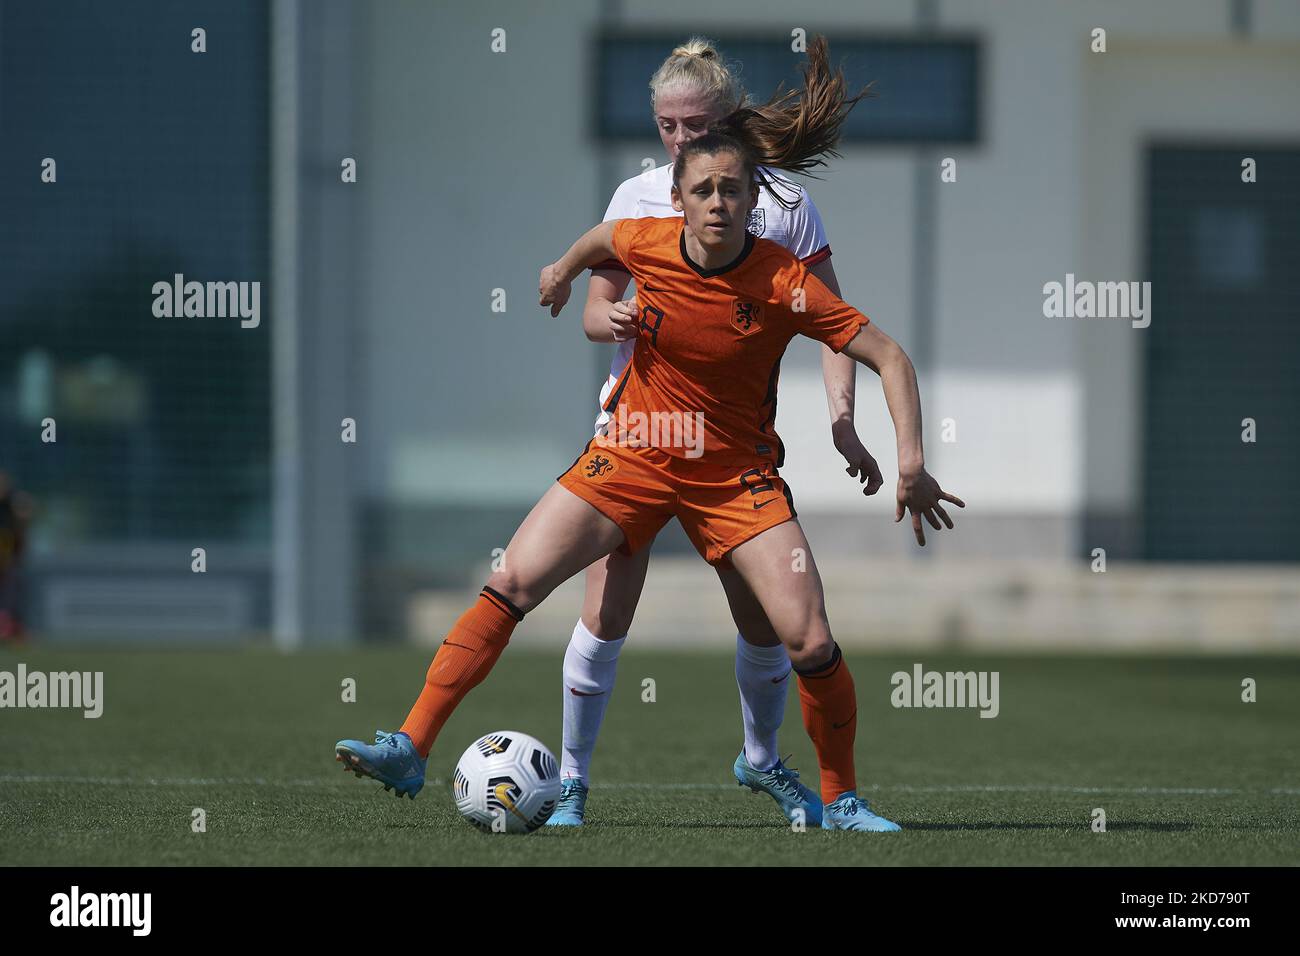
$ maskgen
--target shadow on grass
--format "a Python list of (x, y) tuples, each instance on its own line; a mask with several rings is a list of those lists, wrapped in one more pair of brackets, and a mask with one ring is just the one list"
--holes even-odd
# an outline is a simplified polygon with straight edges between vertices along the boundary
[[(789, 829), (788, 824), (761, 822), (712, 822), (708, 821), (674, 822), (660, 820), (646, 821), (601, 820), (587, 822), (583, 827), (543, 827), (541, 830), (579, 832), (589, 829), (597, 830), (616, 829), (660, 829), (679, 830), (683, 829), (728, 830), (757, 830), (784, 831)], [(818, 827), (809, 826), (810, 830)]]
[[(927, 831), (998, 830), (1018, 831), (1054, 830), (1063, 832), (1078, 831), (1091, 831), (1087, 823), (1024, 823), (996, 822), (974, 823), (944, 823), (910, 822), (899, 820), (904, 830)], [(1183, 832), (1192, 830), (1195, 826), (1190, 822), (1119, 821), (1107, 823), (1106, 832), (1131, 831), (1156, 832)]]
[[(898, 820), (903, 832), (988, 831), (1032, 831), (1089, 832), (1088, 824), (1066, 823), (976, 822), (968, 823), (940, 823)], [(642, 829), (659, 828), (675, 830), (755, 830), (784, 831), (790, 829), (788, 824), (760, 822), (719, 822), (615, 821), (591, 821), (581, 828), (564, 828), (568, 830)], [(1124, 821), (1108, 823), (1106, 832), (1188, 832), (1196, 826), (1190, 822)], [(808, 830), (821, 830), (818, 825), (809, 825)]]

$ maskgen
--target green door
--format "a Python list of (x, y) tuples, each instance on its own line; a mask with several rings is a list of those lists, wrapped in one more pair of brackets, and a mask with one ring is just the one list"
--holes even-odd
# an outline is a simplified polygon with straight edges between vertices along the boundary
[[(1300, 150), (1241, 145), (1233, 147), (1152, 147), (1147, 155), (1148, 267), (1152, 298), (1151, 326), (1143, 331), (1146, 353), (1145, 413), (1142, 516), (1145, 557), (1157, 560), (1238, 561), (1296, 561), (1300, 550)], [(1243, 158), (1255, 159), (1257, 182), (1242, 182)], [(1243, 418), (1256, 422), (1255, 443), (1242, 442)]]

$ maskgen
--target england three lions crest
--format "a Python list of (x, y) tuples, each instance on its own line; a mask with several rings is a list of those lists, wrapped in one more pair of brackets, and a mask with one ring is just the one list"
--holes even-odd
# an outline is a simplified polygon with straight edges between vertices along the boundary
[(746, 229), (757, 238), (761, 238), (765, 231), (765, 225), (764, 208), (756, 207), (750, 211)]
[(762, 312), (762, 306), (759, 302), (735, 299), (733, 305), (731, 321), (734, 327), (743, 334), (748, 334), (761, 328)]

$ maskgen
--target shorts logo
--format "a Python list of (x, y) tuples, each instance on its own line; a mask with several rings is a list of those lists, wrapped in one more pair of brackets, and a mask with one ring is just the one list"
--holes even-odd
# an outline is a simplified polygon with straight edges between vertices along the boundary
[(586, 478), (602, 479), (612, 473), (615, 468), (613, 461), (603, 454), (596, 453), (586, 463), (584, 467)]
[(738, 300), (734, 300), (732, 323), (743, 335), (761, 328), (761, 307), (759, 303)]
[[(741, 487), (748, 491), (752, 498), (764, 493), (776, 491), (772, 478), (760, 469), (750, 469), (740, 475), (739, 480)], [(782, 495), (778, 493), (775, 497), (766, 500), (762, 502), (753, 501), (753, 510), (759, 510), (776, 501), (782, 500)]]
[(756, 237), (762, 237), (765, 231), (765, 222), (764, 209), (755, 207), (750, 213), (747, 224), (747, 230)]

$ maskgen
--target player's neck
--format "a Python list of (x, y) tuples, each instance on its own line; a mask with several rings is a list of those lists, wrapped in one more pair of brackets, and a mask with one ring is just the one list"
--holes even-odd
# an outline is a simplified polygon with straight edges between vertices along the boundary
[(745, 230), (737, 230), (737, 234), (725, 243), (706, 246), (698, 241), (690, 228), (686, 227), (683, 235), (685, 251), (692, 261), (704, 270), (713, 270), (729, 265), (739, 257), (745, 245), (746, 234)]

